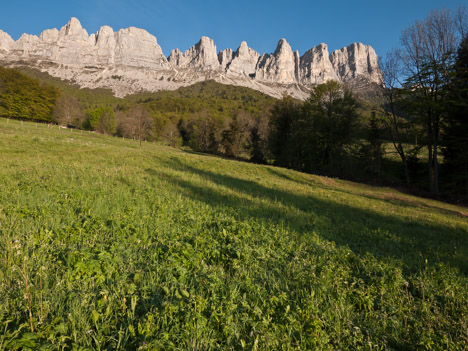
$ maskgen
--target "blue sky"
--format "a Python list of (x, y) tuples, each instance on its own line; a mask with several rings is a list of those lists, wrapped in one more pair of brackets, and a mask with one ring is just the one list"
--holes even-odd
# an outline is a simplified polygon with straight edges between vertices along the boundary
[(299, 50), (301, 55), (307, 50), (322, 42), (327, 43), (331, 52), (355, 42), (361, 42), (373, 46), (379, 55), (383, 55), (393, 47), (398, 46), (401, 30), (419, 19), (423, 19), (431, 9), (444, 7), (455, 10), (459, 5), (466, 5), (465, 0), (358, 0), (350, 1), (324, 0), (320, 1), (312, 0), (265, 1), (247, 0), (228, 1), (218, 0), (72, 0), (35, 0), (11, 1), (3, 2), (0, 14), (0, 29), (8, 33), (16, 40), (25, 32), (31, 34), (39, 34), (45, 29), (56, 27), (61, 28), (72, 16), (78, 18), (89, 33), (95, 32), (103, 25), (110, 25), (115, 30), (132, 26), (146, 29), (157, 38), (166, 56), (176, 47), (184, 51), (197, 42), (201, 36), (205, 35), (214, 39), (219, 51), (228, 47), (236, 49), (244, 39), (250, 46), (261, 53), (274, 51), (279, 39), (286, 38), (294, 50)]

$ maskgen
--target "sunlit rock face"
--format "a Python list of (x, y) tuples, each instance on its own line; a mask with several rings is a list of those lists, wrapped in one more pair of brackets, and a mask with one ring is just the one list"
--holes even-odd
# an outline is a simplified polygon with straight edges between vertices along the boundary
[(255, 76), (257, 80), (281, 84), (291, 84), (297, 82), (296, 71), (297, 67), (296, 66), (297, 62), (296, 57), (289, 44), (285, 39), (281, 39), (278, 43), (276, 50), (273, 54), (263, 54), (260, 58), (256, 66), (256, 71)]
[(338, 81), (340, 80), (329, 58), (328, 45), (322, 43), (317, 46), (307, 51), (300, 59), (300, 77), (303, 84), (315, 85), (324, 83), (329, 80), (334, 80)]
[(72, 18), (67, 24), (59, 30), (55, 29), (46, 30), (38, 37), (25, 34), (13, 45), (10, 44), (11, 57), (34, 58), (47, 60), (61, 64), (78, 65), (104, 65), (108, 66), (121, 65), (159, 69), (169, 68), (168, 63), (155, 37), (144, 30), (132, 27), (115, 32), (108, 26), (104, 26), (95, 34), (88, 35), (87, 31), (82, 28), (81, 24), (76, 18)]
[(203, 36), (198, 43), (193, 46), (183, 54), (177, 49), (171, 52), (169, 58), (169, 62), (173, 67), (186, 68), (191, 68), (203, 70), (217, 70), (221, 65), (219, 61), (216, 45), (212, 39)]
[(218, 59), (222, 69), (226, 69), (227, 65), (232, 61), (233, 55), (233, 50), (229, 48), (222, 51), (219, 51), (218, 55)]
[(2, 57), (9, 54), (10, 49), (14, 46), (15, 42), (11, 37), (10, 35), (0, 30), (0, 57)]
[(273, 53), (260, 54), (243, 41), (235, 51), (229, 48), (218, 52), (215, 42), (209, 38), (204, 36), (194, 45), (184, 52), (176, 49), (166, 58), (155, 36), (142, 29), (132, 27), (115, 31), (109, 26), (102, 26), (97, 33), (89, 34), (82, 26), (78, 19), (72, 17), (69, 22), (60, 29), (49, 29), (42, 32), (39, 36), (24, 34), (15, 42), (8, 34), (0, 30), (0, 60), (2, 65), (9, 66), (27, 65), (45, 71), (54, 76), (71, 81), (83, 87), (112, 89), (118, 97), (142, 91), (153, 91), (175, 89), (209, 79), (222, 83), (249, 87), (280, 98), (285, 92), (297, 98), (306, 99), (312, 87), (330, 80), (342, 82), (352, 86), (357, 82), (361, 85), (377, 83), (381, 85), (381, 72), (379, 68), (377, 55), (372, 47), (358, 42), (329, 54), (327, 45), (322, 43), (307, 51), (301, 57), (298, 51), (293, 51), (290, 45), (285, 39), (281, 39)]
[(257, 63), (260, 56), (258, 52), (248, 47), (247, 43), (243, 40), (238, 49), (230, 56), (232, 57), (230, 61), (226, 66), (226, 70), (229, 75), (234, 77), (239, 76), (250, 76), (254, 75)]
[(115, 64), (119, 65), (150, 68), (155, 69), (169, 69), (170, 67), (165, 56), (163, 54), (161, 47), (158, 45), (156, 37), (155, 37), (144, 30), (133, 27), (119, 30), (114, 36), (115, 38)]
[(379, 67), (377, 55), (372, 47), (361, 43), (354, 43), (339, 50), (334, 51), (330, 56), (330, 60), (340, 80), (344, 82), (351, 81), (359, 76), (365, 77), (370, 81), (381, 85), (382, 78), (382, 74)]

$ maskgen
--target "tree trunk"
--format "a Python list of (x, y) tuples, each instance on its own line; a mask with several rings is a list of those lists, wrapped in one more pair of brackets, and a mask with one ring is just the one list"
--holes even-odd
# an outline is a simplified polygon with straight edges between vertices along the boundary
[(406, 182), (408, 186), (411, 186), (410, 178), (409, 173), (408, 165), (405, 153), (403, 150), (401, 154), (400, 154), (404, 167), (405, 176)]
[(465, 160), (465, 164), (464, 162), (465, 170), (465, 178), (466, 190), (466, 194), (468, 198), (468, 163), (466, 159)]
[[(393, 145), (400, 157), (402, 161), (404, 168), (406, 182), (409, 187), (411, 184), (410, 180), (407, 160), (406, 156), (401, 140), (395, 114), (393, 111), (393, 104), (392, 106), (392, 114), (390, 123), (388, 126), (392, 140)], [(394, 133), (392, 129), (393, 128), (395, 129)]]
[(334, 174), (333, 159), (332, 151), (333, 147), (333, 130), (332, 113), (333, 112), (329, 111), (329, 156), (329, 169), (331, 174)]
[(432, 116), (431, 111), (428, 111), (428, 118), (427, 122), (428, 134), (428, 138), (427, 142), (428, 148), (428, 171), (429, 181), (430, 193), (434, 195), (434, 178), (433, 157), (433, 147), (432, 143), (433, 139), (432, 120)]
[(378, 181), (380, 184), (381, 178), (381, 147), (379, 144), (378, 151)]
[(438, 173), (437, 153), (433, 145), (432, 154), (432, 158), (430, 166), (430, 179), (431, 183), (430, 186), (432, 196), (433, 195), (438, 195)]
[(138, 118), (138, 133), (139, 141), (139, 145), (141, 148), (142, 126), (142, 116), (139, 115)]
[(437, 151), (438, 145), (438, 123), (436, 122), (434, 133), (433, 152), (433, 162), (434, 182), (434, 193), (435, 195), (439, 195), (439, 174), (438, 153), (438, 149)]

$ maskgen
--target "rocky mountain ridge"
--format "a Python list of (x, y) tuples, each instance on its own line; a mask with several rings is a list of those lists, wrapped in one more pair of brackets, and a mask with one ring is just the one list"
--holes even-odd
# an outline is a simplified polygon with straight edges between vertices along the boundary
[(177, 49), (171, 51), (170, 55), (166, 58), (155, 37), (143, 29), (132, 27), (115, 32), (110, 26), (103, 26), (97, 33), (89, 35), (77, 18), (72, 18), (63, 28), (46, 30), (39, 36), (24, 34), (16, 42), (6, 33), (0, 30), (0, 62), (7, 66), (27, 65), (45, 71), (54, 76), (71, 81), (82, 87), (95, 88), (111, 88), (118, 97), (142, 91), (171, 90), (209, 79), (222, 83), (249, 87), (279, 98), (285, 92), (298, 98), (306, 98), (313, 86), (331, 80), (343, 82), (355, 88), (369, 87), (382, 82), (377, 55), (372, 47), (359, 43), (355, 43), (329, 54), (327, 45), (322, 43), (300, 56), (298, 51), (293, 51), (286, 39), (281, 39), (273, 53), (260, 54), (248, 46), (246, 42), (242, 42), (237, 50), (227, 49), (218, 51), (214, 41), (207, 37), (202, 37), (199, 42), (184, 53)]

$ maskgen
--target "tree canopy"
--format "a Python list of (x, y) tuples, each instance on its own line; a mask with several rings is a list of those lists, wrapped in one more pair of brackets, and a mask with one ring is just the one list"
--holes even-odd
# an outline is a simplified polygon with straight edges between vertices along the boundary
[(52, 121), (52, 113), (58, 94), (57, 89), (47, 84), (43, 84), (38, 80), (24, 75), (17, 70), (0, 67), (0, 116), (9, 118), (26, 119), (45, 121)]

